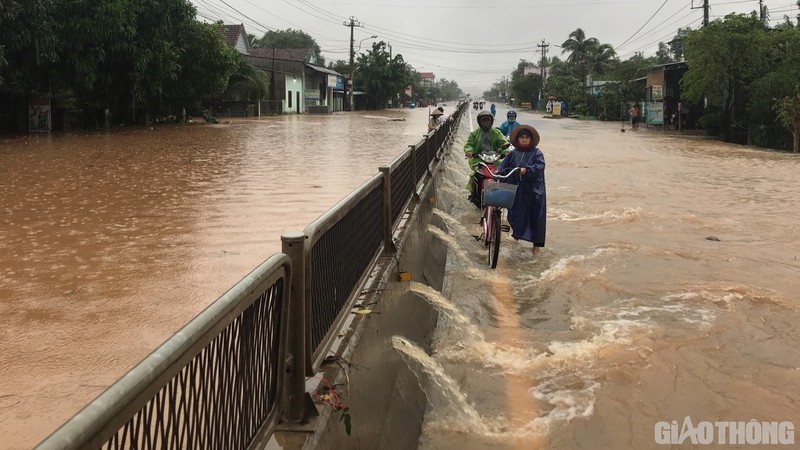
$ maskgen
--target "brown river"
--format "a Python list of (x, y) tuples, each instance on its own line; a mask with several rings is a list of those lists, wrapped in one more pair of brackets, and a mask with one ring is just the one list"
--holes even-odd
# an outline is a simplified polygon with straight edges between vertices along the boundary
[[(431, 402), (419, 447), (428, 449), (539, 448), (655, 448), (654, 427), (658, 421), (772, 421), (800, 423), (800, 276), (800, 210), (797, 206), (799, 157), (654, 131), (620, 132), (620, 124), (547, 119), (523, 112), (518, 120), (538, 127), (548, 164), (548, 247), (536, 258), (506, 235), (497, 271), (485, 269), (485, 250), (470, 237), (478, 215), (461, 190), (467, 173), (461, 158), (449, 159), (441, 196), (450, 196), (454, 208), (440, 214), (451, 222), (450, 243), (456, 256), (449, 263), (445, 294), (463, 316), (456, 320), (443, 317), (434, 344), (434, 357), (450, 380), (434, 380), (426, 386)], [(0, 145), (0, 450), (31, 448), (273, 252), (280, 251), (280, 233), (301, 229), (423, 135), (426, 109), (321, 116), (288, 116), (216, 125), (170, 126), (105, 133), (1, 139)], [(471, 125), (464, 120), (455, 145), (462, 146)]]
[(426, 133), (427, 109), (312, 116), (284, 116), (216, 125), (169, 126), (96, 134), (37, 136), (0, 140), (0, 365), (0, 449), (25, 449), (35, 445), (270, 255), (281, 250), (280, 234), (302, 229)]

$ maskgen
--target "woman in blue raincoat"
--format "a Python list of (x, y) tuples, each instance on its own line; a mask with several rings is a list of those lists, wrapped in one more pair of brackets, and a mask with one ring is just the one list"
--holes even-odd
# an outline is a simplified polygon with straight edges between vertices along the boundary
[(534, 256), (545, 245), (546, 227), (546, 209), (545, 164), (543, 153), (537, 148), (540, 138), (538, 131), (530, 125), (519, 125), (512, 132), (511, 141), (515, 148), (512, 152), (505, 157), (499, 168), (499, 174), (507, 174), (513, 169), (519, 167), (519, 171), (507, 178), (506, 182), (518, 185), (513, 204), (508, 213), (508, 220), (513, 230), (512, 237), (533, 243), (532, 252)]

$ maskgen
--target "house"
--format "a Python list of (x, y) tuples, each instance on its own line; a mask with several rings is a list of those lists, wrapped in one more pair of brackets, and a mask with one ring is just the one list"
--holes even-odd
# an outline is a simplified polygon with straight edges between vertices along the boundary
[(587, 93), (593, 96), (598, 96), (602, 88), (605, 84), (612, 83), (619, 83), (615, 81), (599, 80), (594, 80), (592, 75), (586, 76), (586, 81), (585, 88)]
[(680, 116), (681, 121), (680, 128), (696, 128), (698, 119), (702, 116), (703, 104), (690, 104), (682, 100), (680, 82), (689, 69), (688, 64), (684, 61), (653, 66), (648, 68), (645, 78), (645, 100), (646, 104), (643, 110), (646, 125), (664, 125), (666, 117), (667, 123), (677, 127), (677, 117)]
[(431, 72), (420, 72), (421, 82), (422, 80), (422, 85), (428, 87), (432, 87), (435, 83), (435, 74)]
[(248, 63), (268, 74), (271, 81), (266, 110), (281, 113), (330, 112), (343, 110), (344, 100), (344, 76), (335, 71), (317, 65), (317, 55), (312, 48), (299, 49), (255, 48), (245, 58)]
[(243, 24), (239, 24), (237, 25), (223, 25), (222, 34), (223, 32), (223, 38), (226, 44), (236, 49), (240, 54), (247, 55), (250, 51), (249, 39)]

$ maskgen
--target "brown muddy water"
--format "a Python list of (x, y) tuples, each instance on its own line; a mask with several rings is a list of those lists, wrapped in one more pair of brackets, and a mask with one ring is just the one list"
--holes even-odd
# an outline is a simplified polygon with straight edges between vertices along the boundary
[[(545, 251), (533, 258), (527, 247), (504, 234), (499, 267), (494, 271), (486, 267), (487, 249), (469, 236), (478, 233), (478, 214), (463, 191), (467, 170), (462, 157), (450, 159), (440, 195), (454, 206), (438, 213), (449, 232), (436, 234), (452, 248), (444, 294), (417, 289), (442, 311), (431, 360), (407, 350), (409, 364), (420, 376), (430, 401), (419, 448), (427, 449), (588, 449), (727, 448), (715, 429), (711, 445), (692, 445), (690, 438), (675, 446), (656, 444), (656, 423), (676, 421), (679, 435), (687, 417), (693, 422), (788, 422), (800, 427), (800, 208), (797, 201), (800, 157), (656, 131), (620, 132), (620, 124), (545, 119), (537, 115), (520, 114), (519, 121), (538, 127), (547, 164), (548, 235)], [(464, 121), (455, 145), (463, 147), (469, 128)], [(774, 448), (795, 448), (796, 443)]]
[(0, 381), (0, 449), (22, 449), (34, 446), (271, 254), (280, 250), (280, 235), (287, 231), (299, 231), (415, 142), (426, 132), (427, 109), (310, 116), (285, 116), (215, 125), (170, 126), (95, 134), (36, 136), (0, 140)]

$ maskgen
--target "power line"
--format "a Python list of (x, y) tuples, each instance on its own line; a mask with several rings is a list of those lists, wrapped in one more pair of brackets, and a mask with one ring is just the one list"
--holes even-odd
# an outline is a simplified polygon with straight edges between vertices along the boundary
[[(654, 28), (650, 30), (644, 34), (631, 41), (628, 45), (633, 44), (647, 38), (656, 33), (662, 31), (668, 27), (672, 26), (674, 23), (682, 21), (686, 18), (694, 14), (694, 10), (690, 9), (687, 13), (673, 21), (663, 27), (659, 28)], [(684, 11), (680, 10), (674, 14), (661, 23), (659, 26), (679, 13)]]
[(635, 32), (631, 36), (617, 47), (621, 47), (629, 41), (650, 22), (661, 9), (665, 6), (668, 1), (669, 0), (665, 0), (662, 4), (650, 18)]

